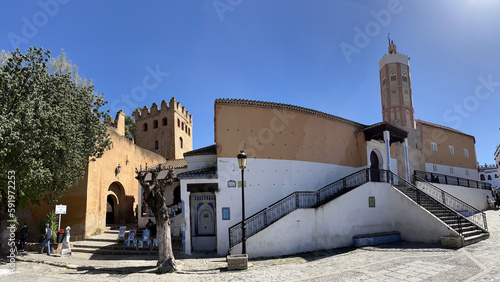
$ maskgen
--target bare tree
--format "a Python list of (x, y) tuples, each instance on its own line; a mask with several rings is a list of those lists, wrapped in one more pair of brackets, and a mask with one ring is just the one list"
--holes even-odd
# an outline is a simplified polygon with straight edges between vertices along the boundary
[[(162, 273), (174, 271), (176, 270), (176, 265), (173, 253), (172, 246), (168, 208), (165, 201), (166, 187), (174, 182), (175, 179), (172, 167), (165, 168), (161, 165), (144, 169), (136, 169), (136, 178), (143, 189), (143, 198), (154, 214), (156, 220), (158, 245), (158, 271)], [(166, 178), (158, 179), (159, 173), (163, 170), (167, 170)], [(151, 176), (151, 181), (146, 181), (146, 177), (149, 173)]]

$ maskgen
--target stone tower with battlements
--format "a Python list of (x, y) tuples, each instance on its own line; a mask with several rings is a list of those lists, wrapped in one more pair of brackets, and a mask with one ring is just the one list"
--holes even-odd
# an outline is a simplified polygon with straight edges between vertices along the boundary
[(192, 116), (173, 96), (168, 105), (165, 100), (162, 101), (160, 109), (154, 102), (150, 110), (147, 106), (134, 112), (136, 125), (136, 144), (141, 147), (164, 156), (167, 160), (182, 159), (184, 153), (192, 150), (192, 133), (193, 125)]
[(383, 121), (406, 128), (415, 128), (414, 112), (410, 73), (409, 62), (410, 58), (406, 55), (398, 53), (396, 46), (392, 41), (389, 41), (388, 54), (385, 54), (379, 62), (380, 85), (382, 106)]

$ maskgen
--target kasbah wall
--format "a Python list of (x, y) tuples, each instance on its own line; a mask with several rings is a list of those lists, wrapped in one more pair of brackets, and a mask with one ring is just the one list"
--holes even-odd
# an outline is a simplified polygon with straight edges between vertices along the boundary
[[(113, 127), (108, 127), (108, 133), (112, 142), (111, 149), (105, 152), (102, 157), (94, 162), (90, 162), (86, 169), (84, 177), (78, 183), (77, 187), (68, 189), (65, 195), (57, 204), (67, 205), (67, 214), (61, 217), (61, 228), (71, 227), (72, 240), (79, 240), (104, 231), (106, 226), (107, 199), (109, 194), (113, 200), (115, 208), (113, 222), (119, 224), (134, 222), (134, 210), (138, 200), (138, 182), (135, 178), (135, 168), (143, 167), (163, 162), (165, 157), (137, 146), (130, 140), (124, 136), (125, 118), (124, 112), (120, 111), (117, 115)], [(55, 207), (45, 205), (35, 206), (20, 212), (19, 219), (21, 223), (27, 222), (30, 232), (40, 232), (37, 228), (37, 224), (45, 219), (48, 212), (54, 211)], [(120, 173), (116, 172), (119, 164), (121, 168)]]

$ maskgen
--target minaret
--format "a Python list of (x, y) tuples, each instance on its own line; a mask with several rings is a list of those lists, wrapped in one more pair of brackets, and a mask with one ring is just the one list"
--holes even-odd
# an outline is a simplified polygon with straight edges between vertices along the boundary
[(406, 55), (401, 54), (397, 52), (396, 45), (389, 39), (388, 55), (386, 53), (379, 62), (380, 88), (381, 94), (383, 120), (392, 124), (408, 128), (415, 128), (413, 103), (409, 65), (410, 58)]

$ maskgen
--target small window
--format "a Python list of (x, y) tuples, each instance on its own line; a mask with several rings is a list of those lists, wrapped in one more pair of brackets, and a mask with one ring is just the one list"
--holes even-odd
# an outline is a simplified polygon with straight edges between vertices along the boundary
[(228, 207), (223, 207), (222, 210), (222, 220), (230, 220), (230, 208)]
[(496, 173), (494, 177), (497, 178), (498, 178), (498, 175)]
[(148, 126), (147, 123), (144, 123), (143, 126), (143, 131), (147, 131), (148, 130)]
[(391, 75), (390, 77), (391, 81), (396, 81), (397, 78), (396, 75)]
[(158, 150), (159, 146), (158, 141), (155, 141), (155, 150)]
[(469, 170), (467, 169), (465, 169), (465, 174), (468, 175), (469, 175)]
[(370, 208), (375, 207), (375, 197), (373, 196), (371, 196), (368, 198), (369, 202), (369, 206)]
[(437, 165), (433, 165), (433, 171), (437, 172)]
[(158, 121), (156, 120), (154, 120), (153, 124), (153, 128), (156, 128), (154, 129), (158, 128)]
[(485, 177), (484, 174), (481, 174), (480, 176), (480, 180), (483, 181), (485, 181)]
[(163, 126), (166, 126), (168, 124), (167, 119), (168, 118), (163, 118), (162, 123)]
[(433, 142), (431, 142), (431, 148), (433, 152), (437, 152), (437, 143)]
[(386, 82), (385, 78), (384, 80), (383, 78), (382, 85), (383, 86), (385, 86)]
[(182, 150), (183, 147), (183, 140), (181, 136), (179, 139), (179, 145)]
[(464, 149), (464, 155), (467, 159), (469, 156), (469, 154), (468, 149)]
[(492, 179), (491, 175), (488, 175), (488, 180), (492, 180)]
[(454, 172), (454, 171), (453, 167), (450, 167), (449, 169), (451, 174), (455, 173)]
[(408, 82), (408, 80), (407, 76), (402, 76), (402, 81), (404, 82)]
[(182, 122), (181, 125), (181, 130), (184, 130), (184, 122)]
[(180, 120), (178, 118), (177, 121), (178, 127), (180, 127)]
[(450, 155), (454, 155), (454, 147), (450, 145), (449, 148)]
[(191, 134), (191, 131), (189, 127), (188, 129), (188, 136), (192, 135)]

